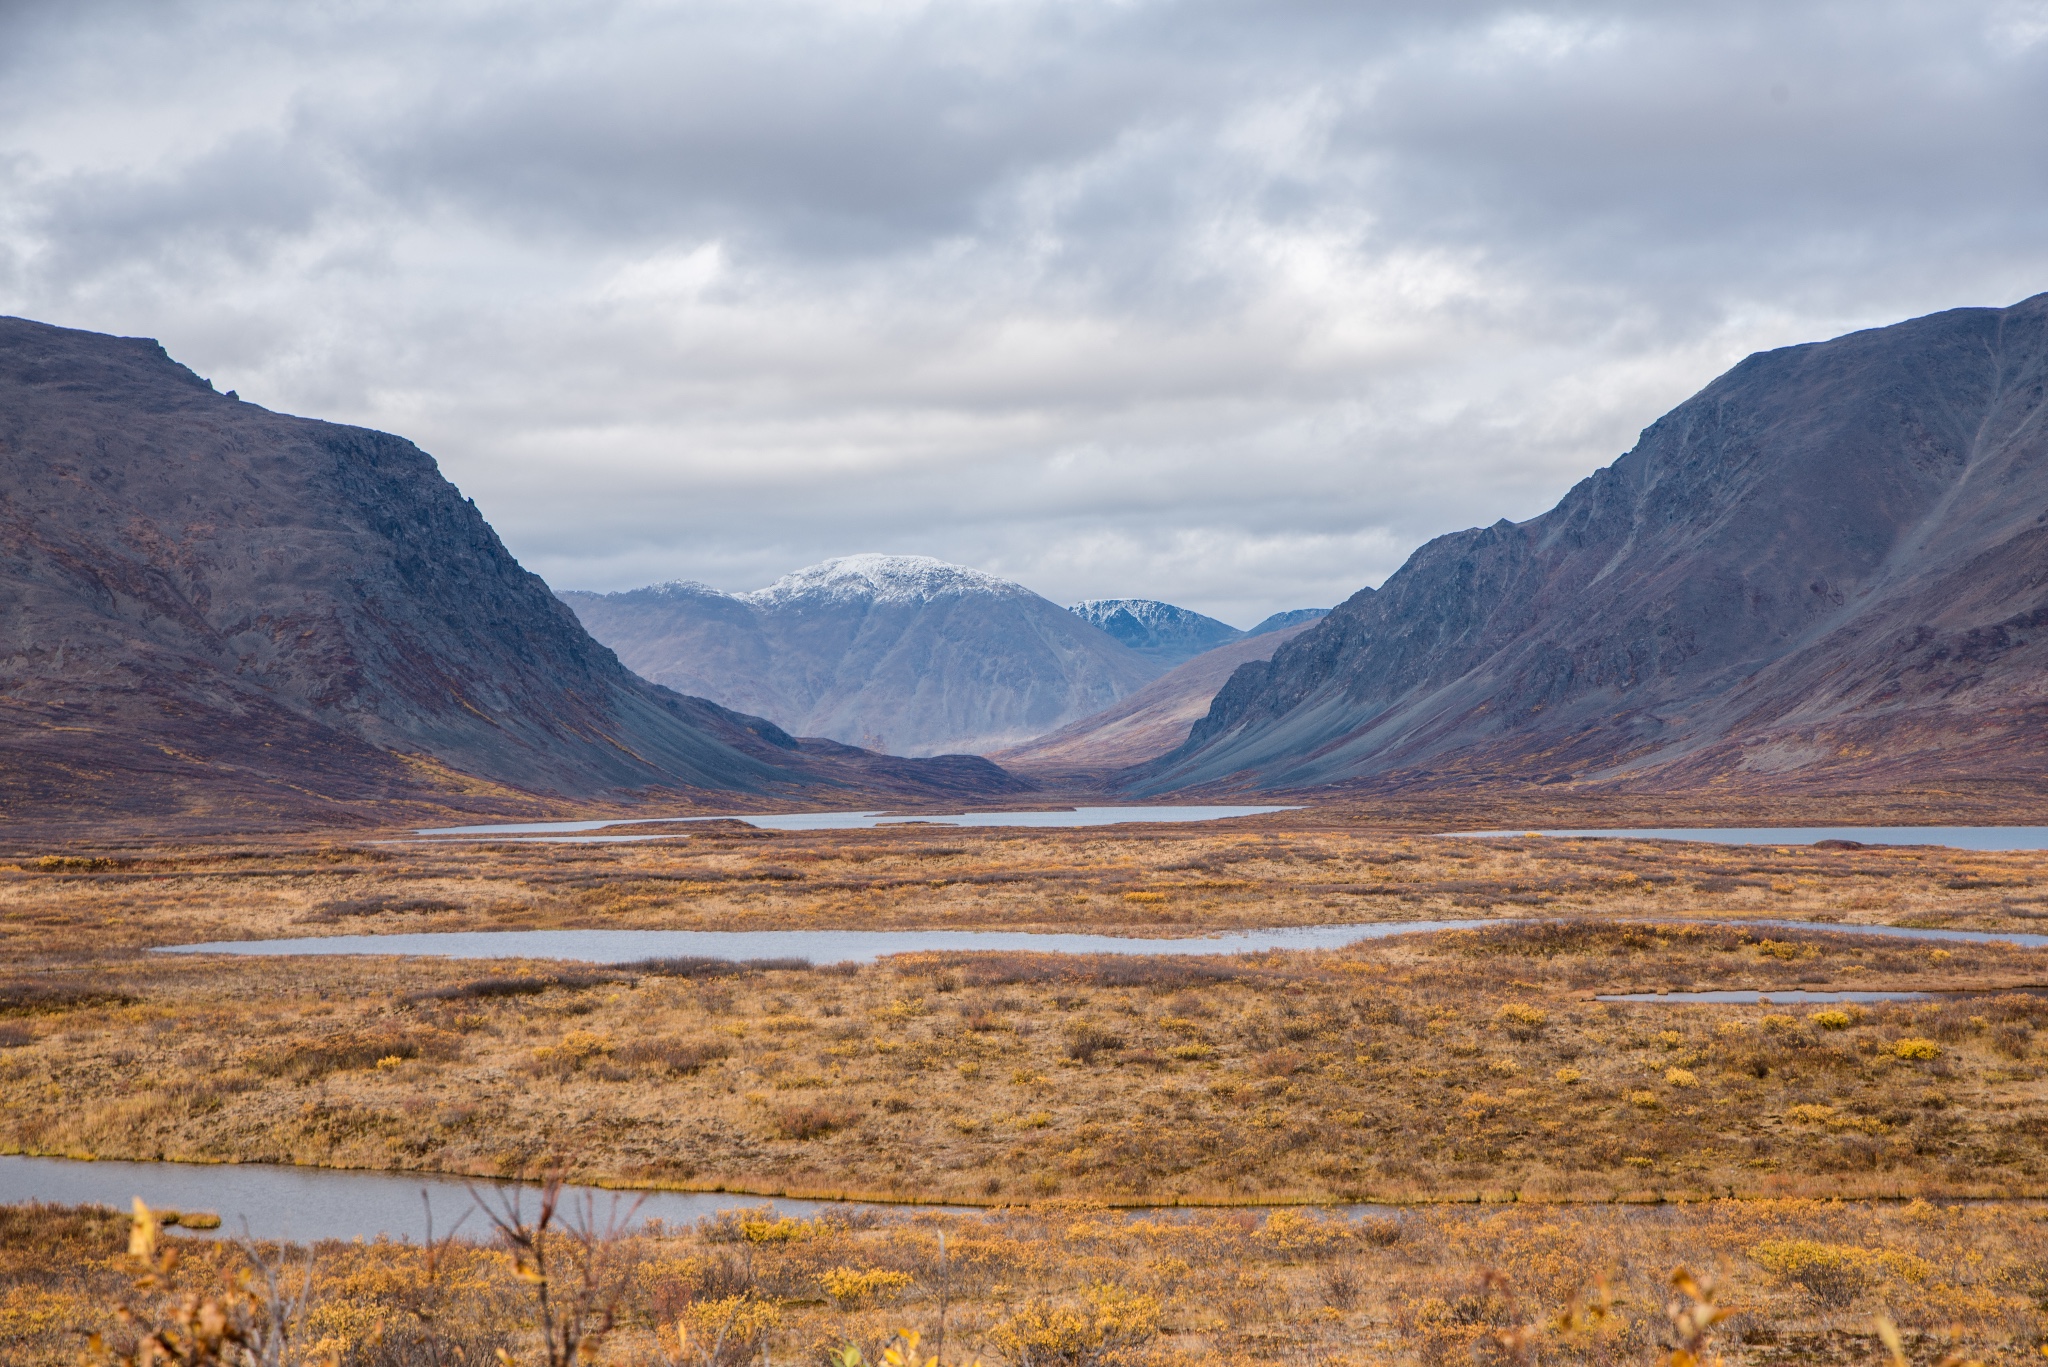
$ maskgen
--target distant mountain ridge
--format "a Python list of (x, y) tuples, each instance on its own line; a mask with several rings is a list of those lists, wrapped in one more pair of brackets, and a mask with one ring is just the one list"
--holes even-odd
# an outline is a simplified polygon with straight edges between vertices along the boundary
[(683, 691), (773, 718), (786, 729), (905, 755), (981, 753), (1024, 740), (1101, 708), (1150, 681), (1161, 667), (1019, 584), (929, 557), (869, 554), (839, 558), (793, 572), (763, 589), (734, 594), (687, 582), (609, 594), (561, 593), (591, 632), (642, 675)]
[(1132, 649), (1169, 667), (1242, 637), (1245, 633), (1216, 619), (1157, 599), (1089, 599), (1072, 605), (1069, 610)]
[(1014, 790), (1018, 784), (987, 764), (927, 766), (798, 741), (769, 723), (636, 679), (508, 552), (482, 517), (413, 443), (384, 433), (277, 414), (220, 394), (153, 343), (0, 317), (0, 820), (82, 811), (244, 819), (286, 812), (355, 819), (391, 800), (487, 805), (535, 794), (598, 798), (653, 788), (768, 794), (855, 788), (906, 793)]
[(1741, 789), (2048, 778), (2048, 293), (2007, 308), (1961, 308), (1818, 343), (1754, 354), (1645, 430), (1635, 447), (1535, 519), (1458, 532), (1429, 542), (1376, 591), (1363, 590), (1265, 661), (1240, 667), (1181, 748), (1133, 776), (1139, 792), (1213, 784), (1264, 789), (1488, 779)]
[(1275, 612), (1245, 632), (1245, 636), (1254, 637), (1311, 623), (1328, 615), (1331, 609), (1321, 608), (1306, 608)]
[(1247, 631), (1237, 629), (1221, 621), (1160, 600), (1123, 598), (1082, 600), (1069, 609), (1139, 653), (1173, 667), (1232, 642), (1312, 621), (1326, 614), (1328, 609), (1313, 608), (1276, 612)]

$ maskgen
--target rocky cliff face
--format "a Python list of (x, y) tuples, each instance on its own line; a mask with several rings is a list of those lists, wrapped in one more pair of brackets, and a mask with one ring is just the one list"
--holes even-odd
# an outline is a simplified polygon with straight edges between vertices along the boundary
[(1041, 597), (1006, 580), (925, 557), (860, 555), (809, 566), (760, 591), (733, 595), (689, 583), (610, 594), (563, 593), (589, 630), (641, 674), (677, 689), (770, 717), (787, 729), (902, 755), (982, 753), (1026, 739), (1105, 706), (1146, 683), (1163, 668)]
[(1184, 746), (1141, 776), (1140, 788), (1158, 790), (1216, 781), (1262, 787), (1473, 776), (1658, 785), (1850, 784), (2048, 773), (2048, 294), (2005, 309), (1960, 309), (1820, 343), (1753, 355), (1645, 431), (1635, 447), (1538, 518), (1452, 534), (1427, 544), (1376, 592), (1363, 591), (1265, 662), (1238, 670)]
[(846, 756), (812, 756), (775, 726), (635, 679), (506, 549), (479, 514), (409, 441), (377, 432), (284, 416), (219, 394), (152, 343), (0, 318), (0, 802), (11, 817), (94, 808), (165, 815), (231, 808), (312, 810), (395, 796), (508, 790), (586, 796), (657, 787), (790, 792), (845, 777)]

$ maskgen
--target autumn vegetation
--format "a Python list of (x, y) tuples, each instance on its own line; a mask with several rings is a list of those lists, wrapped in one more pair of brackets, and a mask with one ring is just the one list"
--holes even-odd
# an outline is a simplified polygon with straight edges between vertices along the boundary
[[(0, 877), (0, 1150), (48, 1155), (292, 1163), (798, 1196), (946, 1202), (986, 1214), (853, 1213), (804, 1222), (761, 1210), (688, 1229), (644, 1228), (605, 1241), (613, 1322), (591, 1340), (601, 1362), (656, 1363), (859, 1352), (874, 1363), (911, 1327), (931, 1353), (946, 1299), (945, 1357), (1001, 1362), (1644, 1360), (1675, 1345), (1673, 1268), (1716, 1280), (1717, 1344), (1732, 1362), (1874, 1355), (1877, 1316), (1903, 1325), (1908, 1358), (2018, 1359), (2048, 1335), (2036, 1196), (2048, 1195), (2048, 971), (2040, 950), (1841, 935), (1842, 923), (2027, 931), (2048, 914), (2048, 857), (1915, 849), (1742, 848), (1365, 832), (1318, 812), (1230, 826), (1031, 832), (919, 828), (782, 835), (718, 827), (674, 843), (598, 847), (302, 841), (71, 844), (10, 852)], [(1473, 928), (1368, 941), (1343, 951), (1206, 958), (916, 954), (860, 966), (667, 960), (617, 966), (531, 961), (148, 955), (148, 946), (210, 939), (490, 928), (992, 928), (1184, 935), (1259, 925), (1470, 919)], [(439, 1251), (388, 1243), (289, 1252), (173, 1233), (189, 1286), (312, 1258), (300, 1345), (354, 1364), (537, 1360), (547, 1333), (504, 1231), (476, 1222)], [(0, 1339), (25, 1362), (73, 1361), (91, 1331), (115, 1352), (136, 1281), (125, 1214), (12, 1208), (0, 1233)], [(1710, 989), (1928, 991), (1931, 1001), (1856, 1004), (1601, 1002), (1600, 996)], [(1365, 1215), (1290, 1206), (1369, 1203)]]
[(532, 1244), (539, 1208), (529, 1200), (518, 1242), (487, 1226), (427, 1246), (379, 1241), (286, 1248), (164, 1234), (180, 1265), (144, 1284), (128, 1218), (111, 1211), (20, 1206), (0, 1213), (0, 1339), (22, 1367), (77, 1363), (89, 1335), (99, 1335), (99, 1362), (130, 1354), (139, 1332), (164, 1324), (173, 1343), (207, 1300), (223, 1308), (217, 1323), (288, 1332), (283, 1362), (375, 1367), (498, 1361), (654, 1364), (840, 1361), (849, 1345), (875, 1363), (907, 1328), (947, 1361), (1166, 1364), (1205, 1362), (1641, 1362), (1666, 1360), (1684, 1336), (1673, 1320), (1697, 1304), (1671, 1287), (1671, 1268), (1692, 1267), (1716, 1311), (1707, 1348), (1728, 1363), (1882, 1360), (1878, 1323), (1897, 1324), (1908, 1361), (2033, 1359), (2044, 1330), (2048, 1230), (2042, 1206), (1723, 1200), (1697, 1206), (1548, 1208), (1447, 1206), (1330, 1214), (1299, 1210), (1132, 1213), (1066, 1200), (978, 1215), (886, 1214), (861, 1207), (809, 1221), (746, 1207), (683, 1229), (644, 1224), (614, 1239), (602, 1237), (619, 1210), (568, 1211), (543, 1237), (553, 1318), (538, 1310)]

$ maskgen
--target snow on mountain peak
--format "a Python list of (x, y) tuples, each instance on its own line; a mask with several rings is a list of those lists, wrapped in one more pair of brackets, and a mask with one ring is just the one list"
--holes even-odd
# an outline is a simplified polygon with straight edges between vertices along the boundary
[(837, 558), (794, 571), (763, 589), (733, 596), (763, 607), (799, 601), (866, 601), (874, 603), (927, 603), (943, 598), (984, 594), (1008, 597), (1030, 593), (1021, 586), (986, 573), (925, 556), (869, 553)]

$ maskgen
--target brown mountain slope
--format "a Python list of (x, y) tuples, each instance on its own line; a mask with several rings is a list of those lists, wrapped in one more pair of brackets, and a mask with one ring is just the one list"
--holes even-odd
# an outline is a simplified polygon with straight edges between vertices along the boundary
[(1186, 740), (1192, 725), (1208, 712), (1211, 700), (1241, 664), (1268, 659), (1282, 645), (1313, 625), (1306, 622), (1259, 635), (1244, 637), (1190, 659), (1115, 705), (1011, 749), (994, 753), (991, 757), (1005, 766), (1116, 767), (1135, 765), (1169, 752)]
[(381, 433), (281, 415), (221, 395), (146, 339), (118, 338), (0, 317), (0, 808), (11, 821), (76, 811), (167, 816), (279, 811), (335, 816), (395, 798), (497, 804), (531, 793), (588, 798), (657, 788), (773, 794), (846, 784), (914, 791), (1017, 786), (986, 763), (865, 768), (863, 751), (802, 745), (773, 726), (635, 678), (507, 551), (477, 511), (412, 443)]
[(1956, 779), (2048, 779), (2048, 294), (2005, 309), (1959, 309), (1829, 341), (1753, 355), (1644, 432), (1637, 446), (1534, 520), (1460, 532), (1429, 543), (1379, 589), (1356, 596), (1266, 662), (1239, 669), (1182, 748), (1136, 776), (1140, 792), (1213, 784), (1265, 788), (1485, 777), (1742, 789)]

